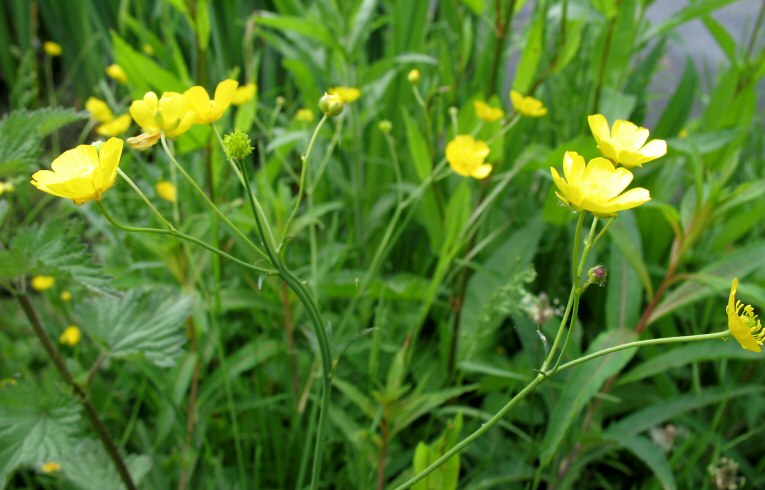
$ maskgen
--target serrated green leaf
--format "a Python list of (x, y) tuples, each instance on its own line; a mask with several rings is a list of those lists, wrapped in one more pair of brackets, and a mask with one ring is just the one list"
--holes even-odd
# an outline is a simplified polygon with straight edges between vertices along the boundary
[(173, 365), (177, 356), (181, 353), (185, 341), (182, 324), (191, 313), (193, 300), (191, 296), (179, 295), (163, 288), (141, 288), (129, 291), (121, 297), (98, 297), (81, 303), (77, 309), (80, 327), (102, 345), (109, 356), (117, 359), (134, 358), (142, 358), (158, 366), (164, 367)]
[(59, 393), (53, 394), (43, 393), (29, 381), (22, 381), (15, 384), (5, 384), (0, 390), (0, 483), (4, 485), (11, 473), (16, 469), (22, 467), (38, 467), (49, 461), (60, 461), (70, 447), (80, 419), (80, 408), (72, 398)]
[[(123, 490), (124, 486), (114, 464), (108, 456), (100, 443), (94, 440), (83, 440), (68, 449), (59, 462), (63, 466), (61, 470), (65, 477), (82, 490)], [(152, 467), (152, 460), (146, 455), (127, 455), (124, 459), (133, 480), (138, 486)]]

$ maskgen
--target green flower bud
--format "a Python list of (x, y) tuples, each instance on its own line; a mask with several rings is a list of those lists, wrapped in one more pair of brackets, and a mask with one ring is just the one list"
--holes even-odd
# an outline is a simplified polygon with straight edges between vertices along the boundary
[(420, 72), (418, 69), (413, 69), (408, 73), (407, 78), (410, 84), (415, 85), (419, 84), (420, 82), (421, 77)]
[(247, 133), (239, 129), (235, 129), (233, 132), (225, 136), (223, 140), (225, 152), (228, 158), (231, 159), (242, 160), (252, 153), (253, 148), (251, 145), (251, 141)]
[(588, 273), (589, 277), (589, 282), (593, 284), (601, 286), (605, 285), (607, 277), (607, 271), (603, 265), (597, 265), (590, 269)]
[(331, 94), (325, 93), (321, 98), (319, 102), (319, 107), (326, 115), (330, 116), (334, 116), (338, 115), (342, 112), (344, 105), (342, 100), (340, 96), (336, 94)]
[(282, 96), (277, 96), (275, 100), (276, 105), (282, 107), (286, 105), (286, 99)]
[(392, 129), (392, 125), (391, 121), (387, 120), (384, 120), (379, 122), (378, 127), (380, 131), (386, 134), (390, 133)]

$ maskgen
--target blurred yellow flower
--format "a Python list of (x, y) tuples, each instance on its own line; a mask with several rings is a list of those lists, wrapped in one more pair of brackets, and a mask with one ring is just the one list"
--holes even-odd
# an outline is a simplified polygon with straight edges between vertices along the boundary
[(111, 78), (122, 84), (127, 83), (128, 79), (127, 75), (121, 66), (117, 64), (111, 64), (105, 70), (107, 75)]
[(57, 196), (71, 199), (77, 204), (82, 204), (95, 200), (101, 200), (105, 192), (115, 184), (118, 167), (124, 143), (120, 138), (110, 138), (107, 142), (101, 143), (99, 149), (91, 145), (81, 145), (71, 150), (66, 151), (53, 161), (51, 165), (52, 170), (40, 170), (32, 176), (32, 184), (42, 191)]
[(585, 166), (584, 158), (575, 152), (565, 152), (563, 166), (565, 180), (561, 178), (555, 167), (550, 169), (556, 185), (560, 191), (556, 193), (560, 200), (566, 205), (577, 211), (586, 210), (600, 217), (612, 217), (618, 212), (636, 207), (650, 200), (649, 191), (643, 188), (634, 188), (622, 194), (633, 178), (632, 173), (625, 168), (616, 168), (609, 160), (599, 157), (592, 160)]
[(246, 103), (254, 99), (254, 98), (257, 93), (257, 85), (253, 83), (251, 83), (238, 87), (234, 93), (231, 100), (231, 104), (238, 106)]
[(132, 121), (131, 115), (126, 113), (119, 116), (115, 119), (96, 128), (96, 133), (105, 136), (119, 136), (126, 132), (130, 128)]
[(57, 57), (61, 55), (63, 51), (62, 47), (60, 44), (50, 41), (48, 41), (43, 44), (43, 48), (46, 54), (52, 57)]
[(417, 69), (413, 69), (407, 74), (407, 79), (411, 84), (416, 85), (420, 83), (421, 79), (421, 75), (419, 70)]
[(332, 95), (337, 95), (341, 98), (342, 102), (346, 104), (354, 102), (360, 98), (361, 92), (358, 88), (354, 87), (349, 87), (340, 86), (331, 88), (326, 92)]
[(146, 44), (143, 45), (143, 52), (150, 56), (154, 54), (154, 49), (151, 44), (146, 43)]
[(41, 471), (44, 473), (54, 473), (60, 471), (62, 467), (59, 463), (51, 461), (44, 463), (41, 467)]
[(617, 164), (632, 168), (666, 155), (667, 147), (665, 140), (653, 140), (645, 144), (649, 136), (649, 131), (626, 120), (616, 120), (610, 131), (607, 119), (601, 114), (588, 116), (589, 125), (602, 154)]
[(32, 278), (31, 284), (34, 289), (38, 291), (43, 291), (47, 290), (51, 288), (55, 285), (55, 278), (51, 276), (39, 275)]
[(93, 119), (99, 122), (106, 123), (114, 120), (114, 114), (106, 102), (100, 99), (93, 97), (89, 97), (85, 105), (86, 110), (90, 112)]
[(147, 148), (155, 144), (159, 140), (162, 133), (171, 138), (176, 138), (188, 130), (193, 124), (197, 116), (196, 112), (191, 108), (185, 96), (174, 92), (164, 92), (160, 100), (154, 92), (147, 92), (142, 100), (133, 100), (130, 109), (131, 116), (142, 129), (143, 134), (128, 139), (128, 143), (134, 148)]
[(155, 187), (157, 192), (160, 197), (170, 202), (176, 202), (177, 198), (177, 191), (175, 187), (172, 182), (167, 181), (163, 180), (158, 182)]
[(299, 122), (305, 123), (309, 123), (315, 121), (315, 113), (311, 109), (305, 108), (301, 108), (296, 112), (295, 116), (295, 120)]
[(10, 193), (14, 192), (15, 188), (14, 184), (10, 182), (0, 182), (0, 196), (1, 196), (6, 193)]
[(734, 278), (729, 296), (729, 300), (726, 310), (728, 317), (728, 326), (732, 335), (741, 345), (744, 349), (755, 352), (762, 352), (761, 347), (765, 340), (765, 332), (757, 315), (754, 314), (754, 308), (750, 305), (745, 305), (735, 297), (737, 292), (738, 283), (738, 279)]
[(184, 94), (190, 106), (196, 113), (195, 124), (209, 124), (214, 122), (221, 118), (230, 105), (237, 88), (239, 82), (229, 79), (221, 82), (216, 87), (214, 99), (211, 100), (207, 91), (202, 86), (195, 86), (187, 90)]
[(64, 302), (68, 302), (72, 300), (72, 295), (70, 291), (66, 290), (61, 292), (60, 299)]
[(519, 91), (512, 90), (510, 94), (513, 105), (516, 111), (522, 115), (528, 117), (541, 117), (547, 114), (548, 111), (543, 102), (531, 96), (523, 96)]
[(69, 325), (64, 331), (59, 338), (60, 342), (65, 345), (74, 346), (78, 344), (81, 340), (82, 336), (81, 330), (75, 325)]
[(682, 139), (687, 138), (689, 134), (689, 131), (685, 128), (684, 128), (680, 130), (678, 134), (678, 137)]
[(477, 116), (482, 120), (486, 122), (495, 122), (503, 118), (505, 114), (501, 108), (495, 108), (480, 100), (475, 100), (474, 105)]
[(446, 157), (448, 162), (453, 170), (460, 175), (473, 177), (477, 179), (484, 179), (489, 175), (492, 169), (492, 165), (484, 162), (490, 152), (490, 148), (486, 142), (474, 139), (471, 135), (459, 135), (449, 142), (446, 148)]

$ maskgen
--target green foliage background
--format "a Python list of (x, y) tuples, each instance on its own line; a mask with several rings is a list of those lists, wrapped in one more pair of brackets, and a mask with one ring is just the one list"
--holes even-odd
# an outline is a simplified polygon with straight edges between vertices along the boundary
[[(548, 167), (559, 167), (565, 150), (598, 156), (585, 119), (596, 112), (646, 125), (669, 145), (669, 155), (636, 171), (636, 185), (650, 189), (653, 201), (634, 211), (623, 212), (589, 259), (610, 271), (607, 287), (587, 290), (568, 356), (640, 338), (712, 332), (725, 328), (725, 306), (732, 277), (740, 277), (740, 294), (760, 311), (765, 305), (764, 271), (765, 165), (761, 92), (765, 66), (761, 13), (754, 13), (742, 33), (727, 30), (718, 13), (734, 0), (695, 0), (657, 24), (647, 18), (651, 0), (465, 0), (459, 1), (363, 0), (185, 1), (5, 0), (0, 8), (0, 105), (0, 179), (14, 183), (17, 191), (0, 196), (0, 475), (7, 488), (120, 488), (119, 480), (69, 389), (62, 385), (15, 300), (33, 274), (56, 276), (55, 289), (31, 295), (45, 327), (55, 341), (68, 324), (79, 324), (85, 339), (73, 348), (61, 346), (65, 361), (104, 419), (141, 488), (303, 488), (308, 485), (320, 380), (317, 344), (300, 303), (276, 277), (264, 277), (180, 242), (115, 230), (92, 205), (77, 206), (41, 193), (28, 184), (32, 171), (46, 167), (62, 151), (95, 138), (83, 103), (90, 95), (106, 99), (118, 115), (147, 91), (182, 91), (196, 83), (211, 89), (225, 77), (259, 84), (257, 100), (231, 111), (219, 128), (250, 131), (256, 151), (247, 163), (267, 217), (278, 233), (283, 229), (297, 193), (300, 159), (314, 127), (292, 119), (299, 107), (312, 108), (328, 86), (359, 86), (363, 95), (320, 133), (309, 170), (309, 193), (291, 232), (287, 259), (318, 300), (329, 329), (335, 364), (328, 444), (323, 463), (323, 488), (381, 488), (401, 483), (481, 424), (534, 376), (545, 352), (538, 333), (553, 337), (569, 284), (573, 213), (558, 205)], [(581, 366), (553, 379), (422, 487), (459, 489), (530, 488), (536, 476), (548, 488), (715, 488), (706, 468), (724, 456), (737, 462), (751, 489), (765, 486), (763, 360), (730, 341), (624, 351)], [(467, 180), (455, 174), (430, 186), (428, 179), (454, 134), (448, 108), (457, 107), (459, 132), (470, 133), (477, 124), (472, 100), (489, 100), (510, 112), (509, 88), (536, 95), (549, 109), (548, 117), (522, 120), (492, 146), (493, 175), (486, 181)], [(239, 227), (251, 234), (254, 226), (240, 188), (208, 128), (199, 126), (175, 142), (180, 161)], [(180, 228), (253, 263), (259, 260), (182, 182), (179, 186)], [(682, 70), (666, 68), (668, 49), (681, 45), (676, 29), (690, 22), (702, 22), (726, 57), (718, 67), (687, 58)], [(165, 154), (125, 152), (121, 166), (168, 217), (174, 210), (153, 191), (157, 181), (171, 178)], [(103, 200), (120, 222), (150, 226), (153, 218), (136, 194), (122, 181)], [(423, 111), (405, 75), (415, 67), (422, 73)], [(105, 78), (104, 67), (116, 61), (130, 78), (125, 86)], [(45, 58), (40, 44), (50, 39), (63, 45), (61, 58)], [(39, 471), (46, 461), (59, 461), (63, 471), (48, 476)], [(655, 80), (670, 78), (671, 92), (652, 92)], [(488, 140), (500, 127), (485, 123), (477, 134)], [(668, 451), (656, 446), (662, 435), (676, 434)], [(393, 122), (389, 136), (377, 128), (381, 120)], [(64, 289), (73, 293), (71, 304), (58, 298)]]

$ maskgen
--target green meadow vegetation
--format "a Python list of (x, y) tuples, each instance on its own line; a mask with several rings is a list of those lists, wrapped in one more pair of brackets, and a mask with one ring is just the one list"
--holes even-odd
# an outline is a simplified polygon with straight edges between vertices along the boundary
[[(765, 143), (762, 92), (765, 69), (765, 3), (746, 0), (161, 0), (3, 0), (0, 11), (0, 485), (9, 489), (560, 489), (731, 489), (765, 488), (765, 373), (761, 349), (765, 334), (757, 315), (765, 305)], [(704, 50), (682, 32), (691, 25), (704, 35)], [(734, 26), (726, 13), (752, 7)]]

